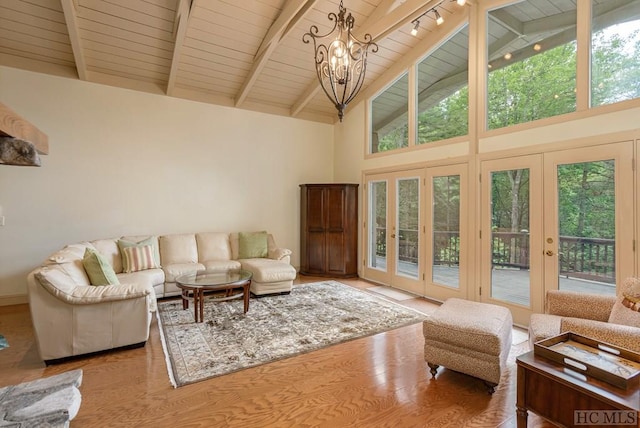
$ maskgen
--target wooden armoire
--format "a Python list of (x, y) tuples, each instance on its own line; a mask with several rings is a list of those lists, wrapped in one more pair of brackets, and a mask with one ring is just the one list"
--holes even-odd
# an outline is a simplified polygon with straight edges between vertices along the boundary
[(300, 273), (307, 275), (342, 277), (357, 277), (358, 201), (358, 184), (300, 184), (301, 192)]

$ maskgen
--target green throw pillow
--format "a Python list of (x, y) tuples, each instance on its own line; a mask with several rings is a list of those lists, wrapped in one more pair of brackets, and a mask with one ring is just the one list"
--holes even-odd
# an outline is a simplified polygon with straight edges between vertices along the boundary
[(263, 258), (268, 256), (267, 232), (254, 232), (246, 233), (240, 232), (239, 235), (238, 259), (259, 258)]
[(107, 260), (101, 255), (94, 250), (86, 248), (82, 262), (88, 276), (92, 285), (98, 286), (103, 285), (115, 285), (120, 284), (114, 270)]

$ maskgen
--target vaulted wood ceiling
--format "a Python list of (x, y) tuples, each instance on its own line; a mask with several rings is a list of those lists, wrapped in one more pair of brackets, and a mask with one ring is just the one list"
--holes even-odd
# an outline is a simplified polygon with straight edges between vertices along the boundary
[[(313, 25), (318, 26), (321, 34), (330, 31), (329, 13), (338, 11), (339, 0), (0, 0), (0, 65), (58, 75), (98, 83), (227, 106), (242, 108), (331, 123), (337, 121), (337, 111), (320, 88), (315, 74), (312, 45), (303, 43), (302, 36)], [(378, 52), (369, 56), (366, 79), (361, 94), (366, 92), (369, 85), (384, 73), (430, 41), (437, 42), (451, 23), (463, 23), (469, 6), (460, 7), (452, 0), (344, 0), (344, 5), (355, 18), (355, 34), (360, 38), (368, 32), (379, 46)], [(558, 43), (575, 24), (575, 0), (529, 0), (492, 12), (490, 18), (500, 24), (489, 36), (489, 59), (497, 68), (504, 52), (522, 51), (534, 38), (556, 36)], [(454, 74), (466, 73), (466, 52), (457, 53), (444, 51), (435, 54), (427, 76), (421, 76), (421, 87), (459, 83)], [(638, 0), (598, 0), (606, 9), (632, 15), (638, 12)], [(437, 27), (433, 13), (425, 13), (436, 6), (447, 24)], [(420, 30), (416, 36), (411, 36), (412, 20), (420, 16)], [(389, 110), (394, 112), (398, 108), (389, 102)], [(443, 87), (441, 93), (451, 92)]]
[[(339, 0), (0, 0), (0, 65), (53, 74), (99, 83), (222, 105), (256, 110), (331, 123), (337, 120), (336, 110), (318, 86), (313, 61), (312, 45), (302, 43), (302, 36), (314, 24), (325, 34), (330, 28), (327, 13), (338, 11)], [(410, 35), (411, 20), (437, 4), (443, 3), (439, 10), (445, 18), (461, 9), (453, 2), (414, 0), (345, 0), (344, 5), (355, 18), (355, 34), (360, 37), (369, 32), (380, 46), (378, 53), (370, 56), (364, 88), (436, 29), (433, 17), (425, 17), (421, 24), (423, 31), (416, 37)]]

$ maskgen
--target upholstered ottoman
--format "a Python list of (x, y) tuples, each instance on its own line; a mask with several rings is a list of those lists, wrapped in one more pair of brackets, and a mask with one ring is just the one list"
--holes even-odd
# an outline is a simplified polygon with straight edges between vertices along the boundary
[(289, 293), (292, 288), (293, 281), (296, 277), (297, 273), (294, 267), (288, 263), (281, 262), (269, 259), (253, 258), (255, 259), (244, 259), (240, 260), (243, 269), (247, 270), (253, 273), (252, 281), (250, 287), (251, 293), (257, 296), (280, 293), (280, 294)]
[(489, 393), (493, 393), (505, 369), (512, 339), (512, 319), (510, 311), (504, 307), (454, 298), (449, 298), (423, 323), (423, 331), (425, 339), (424, 354), (433, 378), (435, 377), (438, 367), (442, 366), (484, 380), (489, 388)]

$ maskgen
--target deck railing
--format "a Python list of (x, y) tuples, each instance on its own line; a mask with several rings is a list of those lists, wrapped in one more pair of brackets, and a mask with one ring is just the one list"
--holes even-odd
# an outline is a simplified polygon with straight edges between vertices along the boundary
[[(615, 240), (611, 239), (591, 238), (583, 238), (567, 236), (560, 236), (558, 249), (559, 269), (559, 274), (571, 278), (577, 278), (609, 283), (615, 283)], [(499, 267), (522, 269), (529, 269), (530, 264), (529, 245), (529, 232), (492, 232), (492, 243), (493, 265)], [(458, 231), (438, 231), (433, 233), (434, 244), (434, 265), (459, 265), (460, 243)], [(400, 261), (418, 264), (418, 230), (401, 230), (399, 232), (399, 257)], [(386, 229), (378, 228), (376, 232), (376, 256), (386, 256)]]

